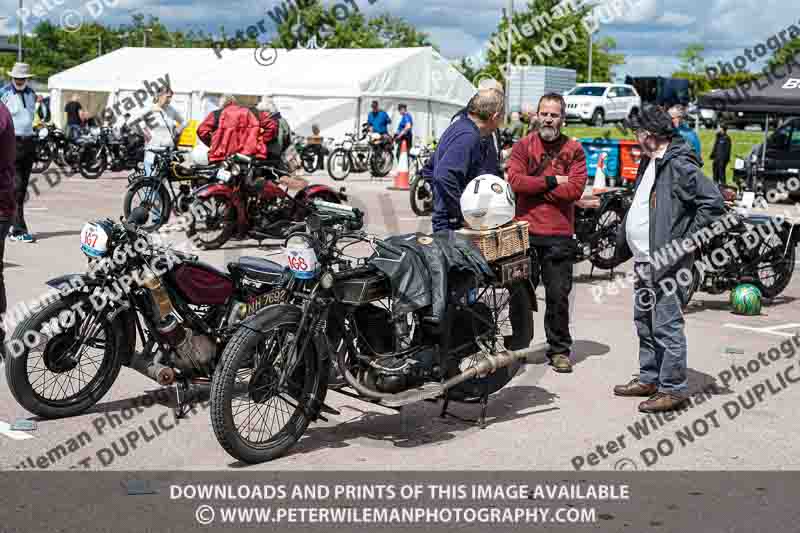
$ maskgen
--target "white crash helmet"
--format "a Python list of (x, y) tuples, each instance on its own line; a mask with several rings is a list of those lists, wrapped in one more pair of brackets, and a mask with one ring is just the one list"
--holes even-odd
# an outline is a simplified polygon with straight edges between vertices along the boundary
[(493, 229), (512, 221), (515, 215), (515, 196), (508, 183), (500, 177), (489, 174), (484, 174), (470, 181), (460, 198), (461, 211), (467, 225), (472, 229), (478, 230)]

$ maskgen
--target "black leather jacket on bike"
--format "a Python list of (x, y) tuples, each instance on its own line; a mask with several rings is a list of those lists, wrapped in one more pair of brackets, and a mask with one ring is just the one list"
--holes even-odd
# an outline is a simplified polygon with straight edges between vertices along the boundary
[(495, 275), (478, 249), (468, 241), (452, 237), (446, 232), (439, 232), (432, 235), (418, 234), (405, 234), (388, 237), (384, 242), (403, 254), (399, 256), (379, 247), (379, 253), (370, 258), (370, 264), (385, 274), (389, 279), (393, 295), (397, 300), (393, 308), (396, 315), (412, 312), (431, 305), (430, 318), (432, 322), (440, 322), (444, 317), (447, 304), (448, 280), (451, 270), (464, 271), (476, 275), (479, 281), (490, 279)]

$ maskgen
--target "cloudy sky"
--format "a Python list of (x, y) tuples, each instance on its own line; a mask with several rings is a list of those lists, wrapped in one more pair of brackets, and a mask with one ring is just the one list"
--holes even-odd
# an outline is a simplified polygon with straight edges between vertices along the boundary
[[(706, 46), (706, 62), (730, 61), (746, 48), (766, 41), (769, 37), (793, 24), (800, 26), (800, 3), (795, 0), (615, 0), (628, 4), (624, 18), (600, 26), (599, 36), (613, 36), (627, 61), (617, 75), (668, 75), (679, 66), (677, 54), (689, 44), (699, 42)], [(376, 14), (386, 11), (402, 17), (430, 35), (447, 57), (454, 58), (482, 53), (491, 32), (495, 29), (508, 0), (348, 0), (367, 13)], [(256, 1), (240, 0), (105, 0), (107, 6), (99, 14), (100, 22), (115, 25), (129, 21), (132, 12), (157, 16), (172, 29), (201, 28), (207, 32), (217, 32), (222, 24), (228, 31), (244, 28), (266, 17), (267, 12), (281, 3), (276, 0)], [(24, 6), (31, 11), (24, 25), (27, 32), (37, 23), (37, 15), (48, 17), (56, 23), (70, 10), (75, 10), (88, 21), (91, 13), (97, 13), (101, 0), (79, 1), (65, 0), (24, 0)], [(0, 0), (0, 12), (10, 18), (0, 21), (0, 34), (16, 33), (18, 0)], [(521, 8), (527, 3), (523, 0), (515, 0), (515, 9)], [(266, 28), (275, 29), (271, 19), (266, 18)]]

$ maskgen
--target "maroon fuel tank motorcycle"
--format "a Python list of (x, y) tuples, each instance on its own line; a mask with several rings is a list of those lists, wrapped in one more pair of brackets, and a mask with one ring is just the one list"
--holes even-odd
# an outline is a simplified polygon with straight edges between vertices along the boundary
[[(186, 234), (201, 249), (216, 249), (222, 246), (237, 233), (240, 238), (251, 238), (260, 241), (268, 239), (284, 239), (298, 227), (308, 214), (310, 205), (315, 199), (337, 204), (347, 202), (344, 187), (338, 191), (321, 184), (311, 185), (274, 166), (269, 162), (241, 154), (234, 154), (226, 159), (217, 174), (217, 182), (199, 188), (194, 194), (195, 199), (190, 208), (192, 220)], [(304, 186), (293, 196), (289, 192), (289, 183), (300, 180)]]
[[(55, 290), (48, 293), (39, 310), (17, 326), (7, 345), (6, 375), (10, 390), (19, 404), (29, 411), (44, 418), (60, 418), (82, 414), (103, 397), (115, 382), (122, 366), (131, 368), (164, 386), (175, 384), (177, 395), (176, 417), (184, 416), (190, 403), (207, 393), (218, 359), (230, 337), (233, 326), (265, 306), (283, 302), (292, 282), (290, 273), (277, 263), (255, 257), (243, 257), (229, 264), (224, 272), (174, 249), (156, 243), (150, 235), (139, 228), (148, 218), (146, 209), (136, 207), (127, 223), (115, 223), (109, 219), (86, 223), (81, 234), (81, 248), (90, 263), (86, 273), (61, 276), (46, 283)], [(137, 338), (143, 350), (136, 352)]]

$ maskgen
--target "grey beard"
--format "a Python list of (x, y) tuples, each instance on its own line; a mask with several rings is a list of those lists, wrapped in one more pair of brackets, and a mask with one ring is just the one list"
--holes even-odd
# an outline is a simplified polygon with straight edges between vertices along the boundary
[(559, 135), (559, 131), (555, 128), (547, 126), (543, 126), (539, 128), (539, 133), (543, 140), (548, 141), (552, 141), (556, 139)]

